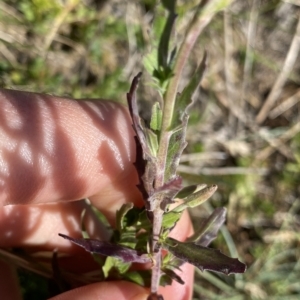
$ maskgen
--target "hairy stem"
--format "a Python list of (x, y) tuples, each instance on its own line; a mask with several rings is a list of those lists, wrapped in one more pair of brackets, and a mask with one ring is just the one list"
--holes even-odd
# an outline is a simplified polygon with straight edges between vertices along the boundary
[[(180, 78), (184, 67), (192, 49), (196, 41), (203, 30), (210, 21), (216, 12), (230, 4), (232, 0), (210, 0), (206, 1), (203, 1), (199, 6), (197, 11), (188, 28), (187, 33), (178, 53), (173, 73), (174, 74), (169, 83), (164, 99), (162, 126), (160, 136), (159, 146), (157, 156), (157, 172), (154, 184), (155, 189), (162, 187), (165, 182), (165, 175), (167, 156), (170, 138), (171, 134), (169, 130), (173, 117), (177, 92)], [(163, 212), (159, 204), (164, 200), (160, 197), (158, 197), (154, 200), (153, 207), (153, 225), (152, 250), (154, 265), (152, 270), (151, 291), (151, 295), (157, 295), (159, 284), (161, 260), (161, 250), (157, 240), (160, 234), (162, 224)]]

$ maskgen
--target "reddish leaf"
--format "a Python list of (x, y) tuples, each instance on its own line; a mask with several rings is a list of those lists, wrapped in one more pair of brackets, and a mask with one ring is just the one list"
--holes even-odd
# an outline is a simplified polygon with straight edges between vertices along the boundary
[(196, 231), (194, 235), (190, 237), (187, 241), (190, 242), (194, 242), (199, 245), (207, 247), (217, 236), (217, 234), (219, 230), (225, 221), (226, 217), (226, 208), (220, 207), (222, 208), (216, 208), (210, 216), (201, 224), (199, 229), (197, 230)]
[(161, 209), (165, 211), (166, 206), (174, 202), (174, 200), (173, 200), (175, 196), (182, 187), (182, 179), (180, 176), (176, 175), (175, 177), (170, 180), (161, 187), (157, 189), (156, 188), (154, 192), (151, 196), (150, 201), (155, 198), (157, 194), (163, 194), (163, 199), (160, 205)]
[(137, 103), (136, 96), (136, 92), (142, 73), (140, 72), (133, 80), (131, 85), (130, 90), (127, 94), (127, 99), (129, 110), (132, 120), (133, 124), (133, 128), (136, 134), (136, 139), (135, 137), (136, 144), (137, 156), (135, 166), (139, 175), (140, 181), (138, 187), (143, 195), (143, 196), (147, 210), (149, 209), (149, 204), (146, 199), (153, 193), (153, 185), (154, 179), (156, 172), (156, 165), (149, 146), (144, 132), (145, 130), (139, 116)]
[(97, 253), (106, 256), (110, 256), (115, 257), (121, 259), (125, 262), (147, 263), (152, 261), (146, 254), (140, 254), (136, 250), (119, 245), (94, 239), (72, 238), (66, 235), (59, 233), (59, 236), (71, 241), (73, 243), (78, 245), (82, 247), (88, 252)]

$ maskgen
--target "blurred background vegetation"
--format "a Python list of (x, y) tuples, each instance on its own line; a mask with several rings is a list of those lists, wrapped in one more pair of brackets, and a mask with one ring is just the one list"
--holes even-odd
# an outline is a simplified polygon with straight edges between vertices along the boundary
[[(205, 48), (209, 55), (208, 67), (191, 112), (188, 140), (189, 144), (181, 161), (180, 171), (185, 180), (191, 183), (213, 183), (219, 186), (218, 192), (209, 203), (191, 211), (194, 223), (197, 227), (214, 207), (224, 206), (228, 209), (227, 224), (212, 245), (233, 256), (238, 257), (249, 266), (245, 274), (226, 277), (218, 274), (197, 272), (194, 290), (194, 299), (300, 299), (300, 184), (300, 4), (299, 0), (236, 0), (224, 11), (216, 15), (200, 37), (186, 67), (182, 81), (183, 86), (201, 59)], [(157, 3), (153, 0), (134, 1), (106, 0), (0, 0), (0, 87), (52, 94), (77, 98), (109, 98), (125, 103), (125, 97), (131, 79), (138, 71), (143, 70), (143, 58), (151, 51), (152, 41), (151, 29)], [(46, 299), (48, 295), (45, 281), (22, 270), (19, 275), (23, 288), (24, 299)], [(178, 1), (177, 30), (174, 34), (179, 43), (182, 38), (189, 18), (198, 1)], [(151, 86), (150, 75), (145, 74), (139, 95), (143, 103), (141, 110), (147, 113), (150, 104), (157, 100), (158, 94)]]

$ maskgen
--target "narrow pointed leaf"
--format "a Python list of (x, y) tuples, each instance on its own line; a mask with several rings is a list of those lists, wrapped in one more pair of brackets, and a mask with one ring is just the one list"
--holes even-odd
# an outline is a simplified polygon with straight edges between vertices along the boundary
[(164, 268), (163, 270), (162, 268), (162, 272), (173, 280), (174, 280), (183, 285), (185, 282), (183, 281), (179, 275), (178, 275), (172, 270), (168, 268)]
[(201, 62), (189, 83), (184, 89), (181, 94), (177, 96), (175, 105), (176, 109), (174, 110), (174, 114), (172, 120), (172, 129), (178, 126), (182, 122), (180, 122), (185, 114), (187, 114), (187, 110), (189, 106), (192, 102), (192, 98), (193, 94), (199, 85), (203, 76), (206, 66), (206, 58), (207, 56), (205, 51), (203, 58)]
[(158, 48), (158, 65), (164, 69), (168, 69), (169, 53), (169, 46), (170, 38), (173, 26), (177, 16), (174, 11), (175, 11), (175, 2), (177, 1), (171, 1), (173, 2), (171, 5), (166, 3), (168, 2), (166, 1), (165, 7), (167, 7), (169, 11), (169, 15), (163, 31), (160, 40)]
[(185, 187), (184, 188), (180, 190), (176, 196), (176, 198), (183, 199), (197, 191), (202, 189), (208, 186), (205, 184), (200, 184), (198, 185), (192, 185)]
[(214, 210), (212, 214), (201, 224), (200, 229), (196, 231), (194, 235), (188, 239), (188, 242), (194, 242), (199, 245), (204, 246), (208, 246), (217, 236), (217, 234), (219, 230), (224, 223), (226, 218), (226, 208), (221, 207), (223, 208), (218, 208)]
[(172, 211), (180, 212), (184, 210), (187, 207), (193, 208), (199, 205), (200, 205), (210, 198), (215, 192), (217, 189), (217, 185), (213, 185), (204, 188), (188, 196), (184, 199), (184, 203), (173, 209), (175, 210)]
[(150, 150), (152, 156), (155, 157), (156, 157), (158, 148), (158, 139), (156, 134), (151, 130), (147, 128), (145, 128), (145, 134), (148, 146)]
[(151, 75), (153, 74), (155, 69), (157, 68), (158, 62), (158, 53), (157, 46), (153, 45), (151, 51), (143, 57), (143, 65), (147, 72)]
[(246, 265), (241, 262), (237, 259), (231, 258), (225, 255), (219, 250), (209, 248), (198, 245), (194, 243), (183, 243), (171, 238), (167, 238), (163, 244), (164, 249), (165, 248), (177, 257), (197, 267), (202, 271), (207, 270), (223, 273), (227, 275), (234, 273), (244, 273), (246, 269)]
[(135, 137), (137, 154), (135, 166), (139, 175), (140, 181), (138, 187), (142, 193), (145, 204), (147, 210), (149, 210), (149, 204), (147, 200), (149, 195), (153, 194), (153, 185), (156, 169), (155, 159), (152, 154), (146, 138), (145, 132), (145, 128), (143, 127), (139, 116), (136, 97), (136, 92), (140, 78), (143, 73), (139, 73), (133, 80), (131, 85), (130, 90), (127, 94), (127, 98), (129, 110), (132, 120), (133, 124), (133, 128), (136, 134), (136, 139)]
[(83, 248), (88, 252), (97, 253), (106, 256), (110, 256), (115, 257), (120, 259), (124, 262), (132, 262), (143, 263), (152, 262), (148, 255), (138, 253), (136, 250), (119, 245), (94, 239), (72, 238), (66, 235), (59, 233), (59, 237), (60, 236)]
[(141, 72), (136, 76), (135, 76), (133, 80), (131, 85), (130, 90), (127, 94), (127, 99), (129, 110), (133, 123), (133, 127), (135, 131), (143, 150), (144, 158), (148, 160), (152, 157), (151, 152), (147, 144), (147, 143), (144, 131), (144, 127), (143, 127), (139, 116), (137, 103), (136, 96), (136, 91), (142, 74)]
[(133, 207), (134, 206), (133, 203), (125, 203), (127, 204), (123, 204), (121, 208), (116, 212), (116, 220), (117, 228), (120, 232), (125, 227), (124, 220), (125, 216), (129, 210), (131, 210)]
[(181, 122), (181, 123), (182, 124), (172, 131), (169, 144), (168, 147), (168, 151), (166, 161), (165, 177), (165, 181), (168, 181), (175, 174), (180, 161), (180, 158), (183, 151), (187, 144), (186, 140), (185, 139), (186, 135), (186, 131), (188, 120), (188, 116), (189, 115), (185, 114)]

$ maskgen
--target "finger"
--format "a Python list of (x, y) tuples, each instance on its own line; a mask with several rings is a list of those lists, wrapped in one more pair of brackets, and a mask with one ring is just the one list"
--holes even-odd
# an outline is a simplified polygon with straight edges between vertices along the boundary
[(143, 288), (132, 283), (121, 281), (113, 281), (107, 282), (97, 283), (81, 287), (67, 292), (50, 299), (48, 300), (79, 300), (83, 299), (88, 300), (95, 300), (93, 299), (102, 300), (109, 300), (113, 299), (124, 300), (147, 300), (148, 292)]
[(131, 122), (126, 108), (109, 101), (78, 101), (45, 95), (9, 90), (0, 90), (0, 204), (22, 204), (45, 203), (67, 200), (75, 200), (97, 195), (96, 206), (108, 212), (114, 211), (116, 206), (125, 201), (139, 202), (140, 195), (136, 188), (137, 176), (133, 163), (135, 159), (135, 147)]
[(92, 238), (97, 238), (101, 240), (106, 240), (110, 237), (105, 226), (100, 222), (91, 208), (87, 203), (83, 201), (54, 203), (41, 205), (11, 205), (0, 208), (0, 247), (15, 247), (26, 246), (36, 251), (41, 250), (47, 250), (52, 251), (59, 246), (59, 251), (68, 252), (72, 252), (80, 248), (65, 240), (57, 235), (61, 232), (73, 237), (81, 237), (81, 223), (82, 213), (85, 209), (84, 225), (86, 230)]

